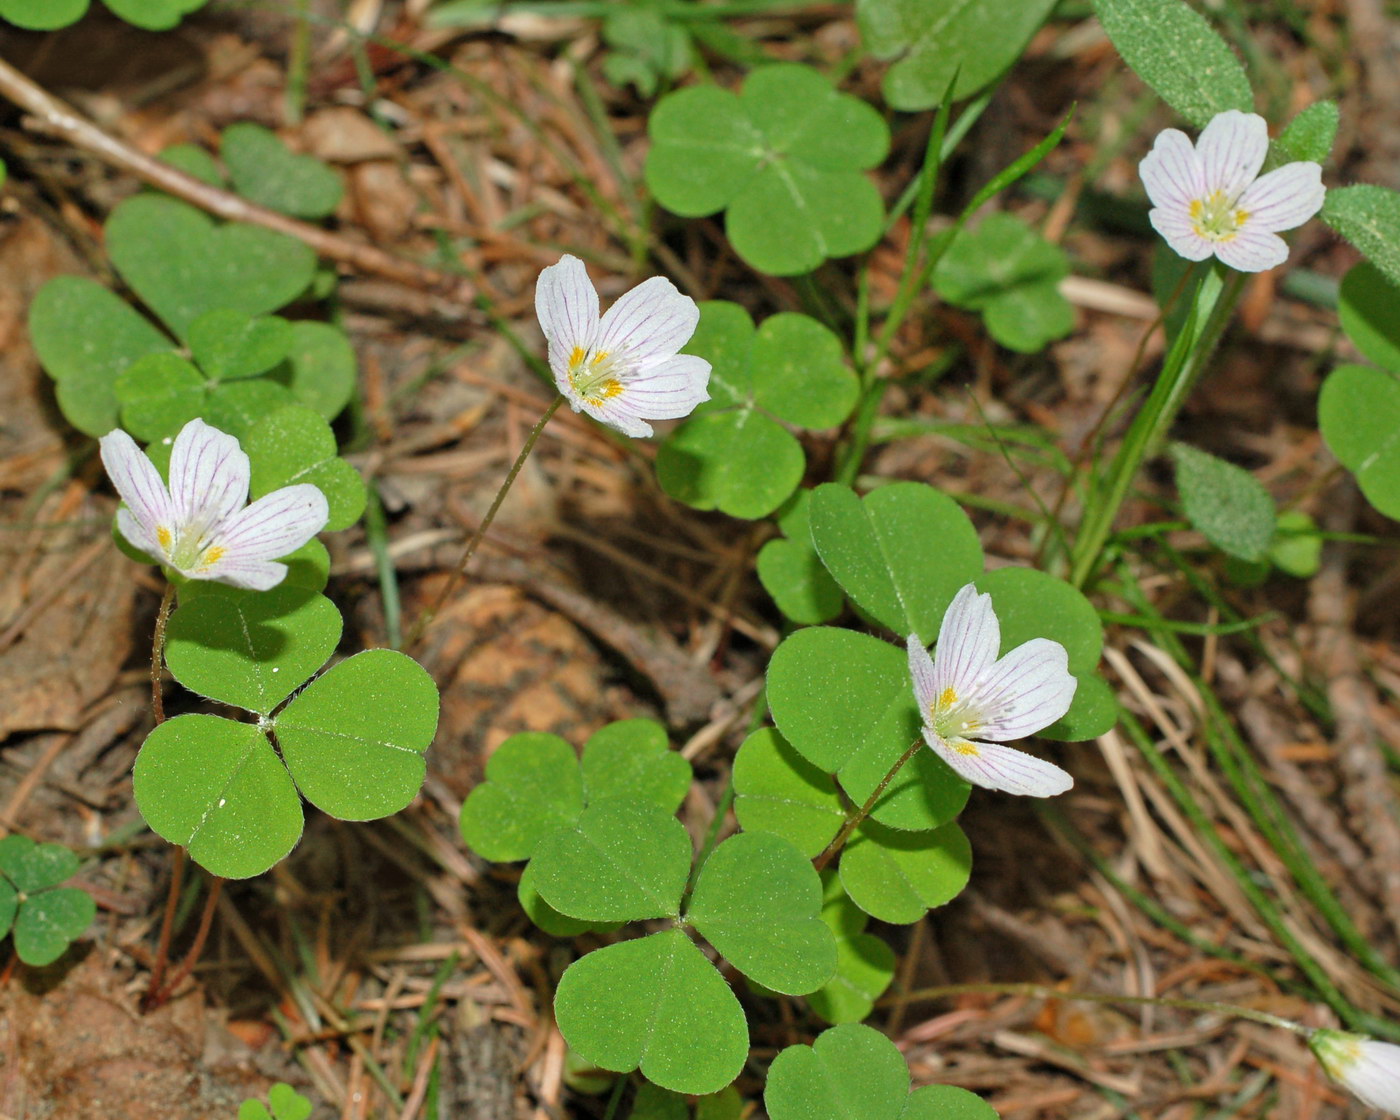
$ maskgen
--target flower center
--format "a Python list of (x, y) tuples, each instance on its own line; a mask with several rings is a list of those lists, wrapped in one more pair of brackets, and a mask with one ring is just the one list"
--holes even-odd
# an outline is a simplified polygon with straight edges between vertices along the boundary
[(1193, 230), (1200, 236), (1210, 241), (1227, 242), (1233, 240), (1250, 216), (1248, 212), (1237, 207), (1234, 200), (1226, 196), (1223, 191), (1217, 189), (1203, 199), (1195, 199), (1190, 203), (1189, 212)]
[(625, 354), (606, 351), (595, 352), (576, 346), (570, 356), (568, 367), (568, 377), (571, 388), (588, 403), (596, 406), (623, 393), (625, 376), (630, 372)]
[[(955, 689), (949, 685), (940, 693), (931, 706), (930, 721), (936, 733), (942, 738), (956, 745), (958, 741), (976, 733), (984, 724), (978, 713), (972, 710), (966, 700), (959, 697)], [(976, 753), (975, 749), (963, 753)]]
[(168, 555), (172, 566), (183, 573), (200, 572), (212, 567), (227, 551), (224, 547), (211, 544), (208, 539), (208, 528), (202, 524), (196, 523), (179, 530), (172, 540), (169, 530), (162, 526), (157, 531), (158, 539)]

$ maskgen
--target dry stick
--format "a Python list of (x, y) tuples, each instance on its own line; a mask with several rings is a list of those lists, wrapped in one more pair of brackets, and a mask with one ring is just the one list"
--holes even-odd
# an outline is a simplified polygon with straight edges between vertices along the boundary
[(821, 871), (844, 844), (850, 835), (867, 817), (875, 804), (898, 772), (924, 744), (922, 738), (915, 740), (900, 758), (881, 780), (875, 789), (856, 814), (848, 819), (838, 834), (814, 862), (814, 870)]
[(421, 612), (404, 644), (404, 649), (411, 649), (422, 636), (465, 574), (467, 567), (502, 505), (505, 498), (547, 424), (564, 400), (563, 394), (558, 393), (532, 428), (485, 516), (469, 540), (455, 569), (433, 604)]
[(226, 220), (251, 223), (298, 239), (325, 258), (366, 273), (378, 275), (409, 286), (444, 293), (465, 304), (471, 302), (475, 291), (465, 279), (403, 259), (366, 243), (354, 241), (317, 226), (297, 220), (210, 185), (105, 133), (9, 64), (0, 59), (0, 94), (31, 115), (22, 122), (30, 132), (57, 137), (146, 183)]

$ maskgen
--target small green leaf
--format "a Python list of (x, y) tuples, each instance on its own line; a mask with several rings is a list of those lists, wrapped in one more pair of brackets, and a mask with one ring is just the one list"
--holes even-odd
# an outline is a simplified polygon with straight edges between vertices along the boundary
[(839, 614), (844, 603), (844, 596), (839, 586), (834, 582), (809, 543), (785, 539), (775, 539), (767, 542), (757, 554), (756, 567), (760, 582), (785, 616), (799, 625), (814, 625), (829, 621)]
[(753, 398), (755, 404), (787, 422), (812, 430), (834, 427), (845, 421), (854, 407), (859, 393), (859, 381), (846, 363), (840, 340), (826, 326), (805, 315), (787, 312), (771, 316), (758, 328), (751, 353)]
[(1065, 742), (1078, 742), (1096, 738), (1112, 729), (1117, 722), (1119, 710), (1115, 692), (1102, 677), (1090, 674), (1077, 676), (1077, 688), (1069, 711), (1059, 720), (1039, 732), (1040, 737)]
[(226, 183), (224, 176), (215, 159), (206, 149), (197, 145), (181, 143), (167, 146), (159, 154), (160, 160), (217, 189), (225, 189)]
[(1322, 546), (1322, 540), (1315, 521), (1306, 513), (1297, 509), (1281, 512), (1278, 518), (1276, 535), (1269, 551), (1269, 559), (1282, 571), (1297, 578), (1309, 579), (1319, 571)]
[(876, 489), (861, 501), (848, 486), (825, 484), (814, 490), (810, 509), (811, 539), (822, 562), (855, 603), (902, 639), (912, 632), (929, 642), (936, 636), (944, 613), (959, 589), (982, 573), (982, 550), (973, 524), (953, 499), (923, 483), (896, 482)]
[(743, 1113), (743, 1101), (738, 1092), (732, 1085), (717, 1093), (702, 1095), (696, 1100), (696, 1120), (740, 1120)]
[(269, 1089), (269, 1104), (272, 1109), (274, 1120), (308, 1120), (313, 1110), (312, 1102), (301, 1095), (287, 1083), (277, 1082)]
[(855, 905), (846, 893), (835, 868), (828, 868), (821, 872), (823, 887), (823, 899), (822, 918), (833, 931), (839, 942), (848, 940), (864, 930), (869, 922), (869, 916)]
[(462, 838), (473, 851), (490, 861), (507, 862), (531, 858), (543, 837), (555, 830), (572, 827), (584, 809), (584, 797), (577, 756), (569, 743), (552, 734), (528, 732), (508, 737), (489, 758), (485, 771), (486, 781), (475, 788), (465, 801), (459, 823)]
[(933, 285), (942, 297), (954, 305), (983, 312), (991, 336), (1007, 347), (1027, 354), (1038, 351), (1051, 341), (1069, 334), (1073, 327), (1073, 309), (1057, 288), (1060, 280), (1069, 274), (1069, 261), (1065, 253), (1011, 214), (998, 213), (987, 216), (976, 228), (958, 233), (933, 274)]
[(533, 865), (527, 864), (522, 873), (517, 889), (517, 899), (530, 920), (541, 929), (555, 937), (574, 937), (586, 932), (615, 927), (610, 924), (581, 921), (560, 913), (547, 903), (539, 894), (534, 885)]
[(776, 834), (788, 840), (810, 859), (821, 853), (847, 819), (833, 778), (799, 756), (774, 728), (763, 728), (750, 735), (739, 749), (734, 762), (732, 779), (735, 795), (734, 810), (744, 830)]
[(127, 22), (146, 30), (155, 31), (168, 30), (176, 26), (186, 13), (202, 6), (207, 0), (104, 0), (105, 5), (116, 15)]
[(1328, 189), (1321, 216), (1323, 220), (1360, 250), (1393, 284), (1400, 285), (1400, 193), (1381, 186), (1361, 184)]
[(87, 11), (89, 0), (0, 0), (0, 17), (26, 30), (45, 31), (66, 27), (78, 21)]
[(277, 316), (252, 317), (238, 310), (218, 309), (205, 313), (191, 323), (188, 335), (190, 349), (197, 364), (207, 377), (216, 380), (232, 380), (255, 376), (272, 368), (289, 354), (293, 337), (291, 323)]
[(941, 103), (954, 77), (953, 98), (960, 101), (979, 91), (1015, 62), (1054, 6), (1054, 0), (1020, 0), (1015, 4), (968, 3), (963, 0), (857, 0), (856, 13), (866, 49), (879, 60), (896, 60), (884, 77), (884, 96), (890, 106), (907, 112), (934, 108)]
[(1339, 123), (1339, 109), (1335, 101), (1321, 101), (1309, 105), (1295, 116), (1274, 141), (1274, 146), (1285, 159), (1278, 162), (1299, 161), (1326, 163), (1334, 143)]
[(326, 420), (331, 421), (346, 407), (354, 393), (357, 367), (354, 351), (344, 333), (333, 325), (314, 321), (298, 321), (292, 324), (292, 338), (287, 362), (271, 375), (286, 385), (297, 402), (311, 408)]
[(748, 407), (732, 411), (702, 414), (683, 423), (659, 446), (656, 462), (657, 479), (665, 492), (697, 510), (719, 510), (736, 518), (759, 519), (776, 509), (800, 483), (805, 467), (805, 456), (799, 441), (777, 423)]
[(748, 1032), (743, 1010), (726, 982), (682, 930), (670, 929), (644, 938), (618, 943), (589, 954), (571, 964), (560, 980), (555, 999), (555, 1017), (568, 1046), (599, 1067), (622, 1073), (638, 1068), (647, 1079), (674, 1092), (702, 1094), (720, 1091), (740, 1074), (748, 1054)]
[(314, 157), (292, 153), (271, 130), (252, 122), (238, 122), (223, 131), (220, 152), (237, 192), (254, 202), (293, 217), (312, 219), (324, 218), (334, 212), (343, 194), (343, 185), (339, 176), (333, 169)]
[(58, 959), (73, 941), (82, 936), (97, 915), (95, 901), (88, 892), (75, 888), (61, 888), (32, 894), (21, 904), (13, 925), (13, 939), (16, 952), (22, 961), (31, 966), (43, 967)]
[(1276, 525), (1276, 512), (1272, 497), (1252, 474), (1235, 465), (1184, 444), (1176, 443), (1170, 449), (1176, 465), (1176, 480), (1187, 519), (1213, 544), (1228, 554), (1247, 561), (1257, 561), (1265, 556), (1274, 536)]
[(894, 924), (908, 924), (919, 920), (929, 909), (946, 904), (965, 888), (971, 872), (971, 849), (964, 832), (954, 823), (929, 832), (902, 832), (884, 828), (871, 821), (865, 821), (842, 852), (839, 870), (842, 886), (856, 905), (873, 917)]
[(690, 1111), (684, 1096), (650, 1083), (644, 1082), (639, 1085), (630, 1115), (630, 1120), (689, 1120)]
[(303, 820), (300, 799), (287, 771), (260, 728), (210, 715), (188, 714), (171, 718), (155, 728), (144, 742), (133, 769), (133, 789), (138, 808), (152, 830), (169, 842), (187, 847), (191, 858), (213, 874), (230, 879), (248, 878), (265, 872), (289, 853), (302, 832)]
[(252, 480), (249, 495), (255, 499), (282, 487), (298, 483), (309, 483), (317, 486), (325, 496), (331, 511), (325, 530), (334, 531), (347, 528), (360, 518), (366, 503), (366, 489), (362, 478), (350, 464), (339, 457), (335, 437), (326, 421), (312, 409), (292, 404), (263, 417), (241, 442), (251, 461)]
[(816, 1120), (840, 1116), (844, 1120), (899, 1120), (909, 1096), (910, 1074), (903, 1058), (893, 1043), (872, 1028), (846, 1023), (823, 1032), (812, 1046), (792, 1045), (781, 1051), (771, 1064), (763, 1100), (771, 1120)]
[(1319, 427), (1327, 445), (1340, 462), (1354, 473), (1364, 495), (1375, 508), (1390, 518), (1400, 520), (1400, 377), (1367, 366), (1345, 365), (1334, 370), (1324, 382), (1318, 401)]
[(329, 552), (319, 539), (313, 537), (298, 549), (278, 559), (289, 568), (281, 586), (302, 588), (314, 591), (323, 591), (328, 582), (330, 563)]
[(676, 916), (690, 869), (691, 843), (684, 826), (672, 815), (653, 805), (613, 796), (590, 803), (572, 826), (548, 833), (537, 843), (532, 863), (537, 891), (553, 908), (573, 918), (593, 922), (631, 921)]
[[(816, 627), (797, 631), (779, 646), (769, 663), (767, 694), (775, 722), (786, 739), (806, 760), (825, 772), (837, 772), (841, 785), (853, 802), (862, 805), (910, 745), (920, 740), (921, 719), (914, 701), (905, 651), (873, 637), (835, 628)], [(930, 751), (920, 749), (896, 775), (872, 810), (875, 819), (891, 827), (914, 830), (935, 828), (953, 819), (966, 803), (970, 788)]]
[(146, 355), (169, 351), (173, 345), (167, 337), (118, 296), (90, 279), (74, 276), (58, 276), (46, 283), (35, 296), (28, 315), (29, 334), (41, 363), (55, 382), (59, 405), (68, 421), (85, 434), (98, 438), (118, 426), (120, 407), (114, 386), (120, 375), (134, 362)]
[(837, 92), (817, 70), (793, 64), (775, 64), (752, 70), (739, 96), (710, 86), (679, 90), (662, 98), (648, 120), (652, 144), (646, 165), (646, 182), (662, 205), (683, 216), (701, 216), (727, 208), (726, 231), (738, 254), (757, 270), (777, 275), (792, 275), (813, 270), (827, 258), (844, 256), (870, 248), (880, 236), (884, 210), (878, 191), (863, 171), (882, 161), (889, 147), (889, 130), (875, 109), (859, 99)]
[(415, 660), (394, 650), (374, 649), (360, 652), (330, 669), (302, 690), (278, 715), (273, 724), (284, 761), (304, 797), (328, 814), (341, 820), (369, 820), (388, 816), (408, 806), (421, 787), (426, 771), (424, 756), (436, 732), (439, 709), (438, 691), (431, 677)]
[(690, 787), (693, 772), (687, 760), (671, 749), (664, 728), (653, 720), (633, 719), (611, 723), (594, 733), (584, 745), (581, 762), (584, 789), (589, 802), (612, 796), (625, 796), (657, 806), (668, 814), (675, 814)]
[(836, 944), (830, 928), (821, 920), (822, 885), (807, 856), (781, 837), (761, 832), (741, 832), (720, 843), (703, 866), (686, 915), (687, 920), (741, 972), (771, 990), (793, 995), (811, 993), (831, 979), (836, 969)]
[(910, 1095), (899, 1120), (998, 1120), (998, 1114), (991, 1105), (971, 1091), (957, 1086), (945, 1085), (927, 1085), (914, 1090)]
[(1180, 115), (1200, 129), (1216, 115), (1231, 109), (1252, 112), (1254, 96), (1246, 73), (1230, 48), (1203, 17), (1182, 0), (1094, 0), (1100, 22), (1125, 62)]
[(837, 972), (825, 986), (806, 998), (811, 1011), (830, 1024), (861, 1022), (870, 1014), (876, 1001), (892, 983), (896, 964), (895, 954), (888, 944), (875, 935), (857, 932), (846, 940), (837, 940)]
[(279, 586), (263, 593), (222, 587), (182, 603), (168, 621), (165, 657), (171, 672), (185, 687), (201, 695), (265, 715), (311, 677), (333, 653), (343, 632), (341, 614), (328, 598), (303, 588)]
[(315, 252), (301, 242), (273, 231), (234, 223), (220, 226), (188, 204), (161, 195), (139, 195), (123, 201), (109, 216), (105, 229), (107, 251), (117, 269), (141, 299), (183, 340), (192, 322), (206, 311), (228, 307), (255, 316), (275, 311), (300, 295), (310, 282), (316, 266)]
[(1400, 373), (1400, 316), (1395, 312), (1400, 305), (1400, 283), (1392, 282), (1376, 266), (1362, 261), (1347, 272), (1340, 284), (1338, 313), (1344, 331), (1366, 358), (1392, 373)]
[(149, 442), (173, 435), (192, 419), (203, 416), (207, 399), (207, 381), (189, 361), (171, 352), (151, 354), (133, 361), (117, 379), (111, 389), (120, 404), (122, 425), (137, 438)]
[(0, 869), (19, 892), (28, 894), (54, 887), (75, 875), (79, 866), (79, 860), (74, 852), (60, 844), (39, 844), (27, 837), (17, 834), (12, 834), (0, 840)]

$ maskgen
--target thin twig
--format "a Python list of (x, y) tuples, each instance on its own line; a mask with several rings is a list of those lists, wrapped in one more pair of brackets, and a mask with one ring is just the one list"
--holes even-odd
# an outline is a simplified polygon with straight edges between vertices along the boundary
[(129, 172), (146, 183), (224, 219), (249, 223), (290, 236), (310, 246), (318, 255), (364, 273), (381, 276), (413, 288), (451, 294), (456, 303), (469, 304), (476, 294), (471, 283), (462, 277), (439, 271), (251, 202), (235, 194), (210, 185), (107, 134), (10, 65), (0, 59), (0, 94), (31, 115), (22, 121), (30, 132), (60, 138), (122, 171)]

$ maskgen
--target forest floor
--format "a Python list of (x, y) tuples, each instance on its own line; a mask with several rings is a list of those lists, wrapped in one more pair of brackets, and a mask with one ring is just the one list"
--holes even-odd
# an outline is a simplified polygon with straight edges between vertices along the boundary
[[(697, 832), (708, 826), (781, 621), (751, 573), (765, 527), (692, 512), (659, 491), (645, 442), (622, 444), (568, 411), (551, 423), (473, 569), (417, 651), (443, 690), (442, 719), (422, 797), (395, 819), (347, 825), (314, 813), (294, 854), (265, 877), (228, 885), (197, 972), (165, 1008), (137, 1014), (170, 871), (169, 846), (143, 829), (131, 796), (130, 766), (150, 725), (148, 656), (158, 579), (112, 549), (108, 529), (116, 502), (89, 442), (66, 427), (25, 334), (28, 302), (47, 279), (66, 272), (112, 279), (99, 239), (103, 217), (141, 184), (68, 145), (34, 136), (13, 113), (0, 126), (11, 175), (0, 209), (0, 827), (79, 848), (100, 913), (89, 937), (49, 970), (9, 966), (0, 980), (0, 1117), (231, 1119), (242, 1100), (286, 1079), (318, 1103), (315, 1117), (416, 1117), (432, 1076), (440, 1117), (602, 1116), (605, 1099), (570, 1089), (550, 1000), (570, 951), (520, 914), (511, 871), (466, 853), (456, 819), (492, 748), (518, 730), (551, 730), (576, 743), (610, 719), (648, 715), (664, 721), (700, 776), (683, 816)], [(277, 10), (213, 5), (168, 34), (146, 34), (99, 14), (53, 35), (0, 32), (0, 54), (126, 143), (149, 154), (251, 119), (344, 171), (348, 190), (331, 228), (406, 257), (461, 267), (475, 303), (344, 269), (336, 309), (359, 354), (362, 405), (350, 456), (382, 497), (405, 620), (434, 598), (549, 394), (500, 328), (541, 352), (532, 299), (537, 273), (566, 250), (589, 258), (608, 302), (645, 275), (663, 271), (693, 297), (735, 299), (757, 315), (804, 306), (794, 283), (757, 276), (733, 256), (715, 219), (682, 223), (640, 201), (647, 105), (604, 81), (595, 24), (518, 16), (490, 34), (431, 30), (420, 2), (350, 3), (349, 16), (450, 66), (375, 45), (356, 59), (349, 33), (311, 24), (304, 89), (293, 80), (300, 25)], [(1002, 795), (975, 796), (964, 819), (976, 853), (971, 889), (915, 926), (881, 928), (904, 963), (872, 1022), (898, 1041), (918, 1082), (945, 1081), (982, 1092), (1007, 1119), (1227, 1116), (1336, 1117), (1349, 1107), (1292, 1037), (1189, 1014), (986, 995), (928, 1001), (920, 988), (997, 980), (1228, 1001), (1321, 1022), (1287, 987), (1294, 966), (1138, 754), (1115, 734), (1064, 751), (1077, 786), (1049, 813)], [(998, 350), (975, 317), (940, 306), (912, 315), (893, 346), (885, 414), (928, 421), (926, 434), (881, 440), (865, 474), (928, 481), (968, 502), (992, 565), (1033, 560), (1036, 543), (1005, 510), (1058, 499), (1064, 479), (1055, 453), (1007, 455), (985, 424), (1033, 427), (1070, 459), (1122, 428), (1114, 404), (1162, 352), (1138, 162), (1170, 113), (1126, 71), (1085, 9), (1041, 31), (951, 163), (936, 210), (946, 213), (1079, 105), (1065, 141), (1021, 188), (1000, 200), (1070, 252), (1076, 331), (1035, 357)], [(1396, 829), (1394, 779), (1346, 763), (1355, 736), (1400, 746), (1399, 570), (1393, 549), (1329, 543), (1317, 576), (1231, 587), (1200, 539), (1183, 529), (1167, 538), (1247, 618), (1269, 615), (1248, 640), (1188, 637), (1209, 681), (1301, 826), (1315, 861), (1381, 954), (1396, 959), (1396, 898), (1375, 864)], [(1252, 469), (1278, 499), (1311, 512), (1329, 531), (1394, 537), (1334, 466), (1316, 431), (1319, 379), (1348, 349), (1335, 330), (1335, 283), (1357, 256), (1316, 221), (1295, 238), (1291, 272), (1254, 277), (1238, 320), (1178, 425), (1182, 438)], [(1295, 90), (1279, 120), (1322, 96), (1339, 96), (1345, 125), (1328, 175), (1400, 187), (1400, 113), (1377, 45), (1342, 32), (1364, 3), (1323, 0), (1303, 7), (1311, 43), (1264, 17), (1250, 27), (1260, 54)], [(1195, 734), (1201, 702), (1193, 683), (1137, 629), (1110, 625), (1105, 673), (1211, 808), (1210, 825), (1263, 884), (1276, 869), (1269, 850), (1223, 788)], [(331, 593), (347, 616), (346, 650), (387, 644), (386, 600), (361, 527), (334, 536)], [(859, 41), (847, 4), (739, 23), (773, 57), (837, 65)], [(1296, 900), (1282, 899), (1297, 936), (1350, 998), (1380, 1014), (1396, 1014)], [(1186, 577), (1158, 556), (1138, 557), (1157, 610), (1188, 623), (1215, 621)], [(895, 117), (893, 154), (878, 174), (886, 199), (896, 198), (922, 160), (930, 115)], [(760, 1053), (812, 1037), (807, 1018), (784, 1005), (753, 1028)], [(876, 255), (871, 299), (888, 302), (898, 281), (907, 221)], [(1282, 672), (1329, 693), (1337, 730), (1325, 729), (1280, 682)], [(1123, 521), (1159, 519), (1170, 478), (1153, 470)], [(849, 261), (818, 271), (815, 284), (839, 304), (853, 288)], [(881, 65), (859, 59), (844, 87), (878, 102)], [(1241, 966), (1206, 956), (1181, 933), (1237, 951)], [(1132, 904), (1111, 879), (1148, 895), (1169, 925)], [(176, 948), (190, 943), (200, 898), (188, 896)], [(835, 437), (817, 436), (808, 450), (819, 469)], [(176, 711), (197, 704), (171, 685)]]

